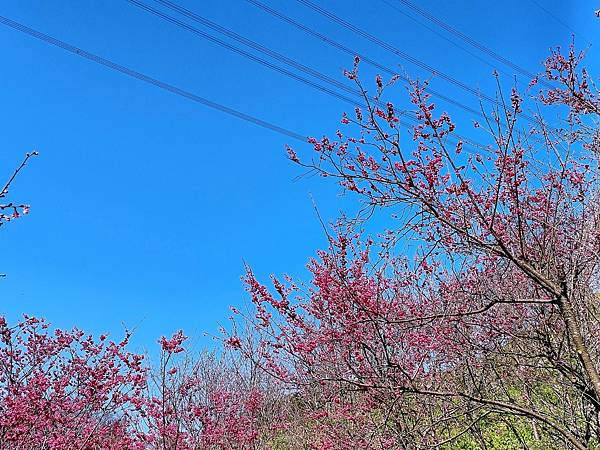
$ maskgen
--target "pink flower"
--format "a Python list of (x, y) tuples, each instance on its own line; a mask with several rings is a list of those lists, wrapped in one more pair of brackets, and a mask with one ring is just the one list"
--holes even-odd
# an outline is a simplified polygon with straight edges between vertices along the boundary
[(188, 338), (183, 334), (182, 330), (178, 330), (169, 340), (164, 336), (160, 338), (159, 342), (163, 351), (170, 353), (179, 353), (185, 350), (182, 345)]

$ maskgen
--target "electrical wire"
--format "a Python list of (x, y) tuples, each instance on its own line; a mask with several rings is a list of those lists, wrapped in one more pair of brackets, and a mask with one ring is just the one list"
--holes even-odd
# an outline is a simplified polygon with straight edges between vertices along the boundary
[(393, 3), (393, 0), (380, 0), (386, 5), (405, 17), (420, 25), (457, 48), (492, 68), (497, 70), (504, 75), (511, 76), (510, 74), (499, 68), (490, 62), (464, 46), (446, 36), (442, 33), (435, 29), (435, 27), (427, 25), (427, 24), (409, 14)]
[[(358, 56), (362, 61), (375, 67), (390, 76), (397, 76), (405, 82), (410, 83), (410, 79), (396, 70), (382, 64), (362, 53), (356, 51), (332, 39), (326, 35), (315, 30), (274, 9), (258, 0), (245, 0), (248, 2), (267, 13), (289, 24), (314, 37), (343, 52), (353, 57)], [(481, 112), (441, 93), (441, 92), (428, 88), (428, 93), (435, 97), (477, 116), (482, 116)]]
[[(416, 5), (409, 0), (396, 0), (413, 11), (462, 40), (466, 42), (470, 45), (510, 68), (529, 78), (528, 82), (536, 76), (526, 69), (515, 63), (509, 59), (503, 56), (452, 26), (446, 22)], [(543, 80), (539, 80), (540, 84), (545, 84), (549, 87), (553, 87), (551, 85)]]
[(307, 142), (307, 136), (264, 120), (213, 101), (159, 80), (89, 52), (31, 28), (5, 17), (0, 16), (0, 24), (4, 25), (25, 34), (81, 57), (131, 77), (152, 85), (169, 92), (203, 105), (272, 131), (303, 142)]
[(437, 76), (469, 93), (485, 100), (493, 104), (497, 103), (496, 99), (487, 95), (459, 80), (431, 66), (418, 58), (414, 57), (394, 46), (343, 19), (335, 14), (323, 8), (309, 0), (297, 0), (297, 1), (341, 26), (366, 39), (374, 43), (382, 48), (419, 67), (435, 76)]
[[(329, 89), (272, 64), (262, 59), (231, 45), (154, 8), (138, 0), (126, 0), (134, 5), (158, 17), (200, 36), (250, 59), (311, 86), (355, 106), (366, 108), (366, 103), (352, 100)], [(281, 62), (289, 64), (296, 68), (319, 78), (336, 86), (340, 85), (362, 99), (362, 93), (343, 84), (325, 75), (318, 71), (297, 62), (280, 53), (274, 51), (204, 18), (173, 2), (166, 0), (154, 0), (178, 12), (195, 21), (211, 28), (268, 55), (274, 57)], [(414, 116), (410, 116), (407, 111), (397, 111), (398, 115), (406, 117), (414, 123), (410, 124), (400, 120), (399, 124), (411, 130), (418, 121)], [(467, 144), (482, 149), (486, 149), (484, 145), (453, 132), (453, 137), (462, 141)], [(385, 108), (380, 101), (376, 101), (379, 106)]]
[[(286, 136), (302, 142), (307, 142), (308, 136), (261, 119), (254, 116), (237, 110), (210, 100), (198, 95), (152, 77), (105, 58), (99, 56), (46, 34), (12, 20), (4, 16), (0, 16), (0, 24), (4, 25), (25, 34), (108, 68), (157, 87), (171, 93), (211, 108), (272, 131)], [(486, 148), (481, 145), (463, 138), (465, 143), (482, 148)], [(403, 123), (403, 126), (410, 127), (411, 125)], [(455, 137), (462, 138), (459, 136), (455, 135)]]
[(175, 18), (145, 4), (137, 0), (126, 0), (130, 3), (158, 17), (192, 33), (253, 61), (316, 89), (339, 99), (354, 106), (365, 106), (364, 104), (301, 76), (295, 73), (274, 64), (264, 59), (243, 50), (217, 38)]
[[(334, 14), (317, 5), (309, 0), (296, 0), (301, 3), (342, 26), (404, 59), (429, 72), (433, 75), (441, 78), (473, 95), (477, 96), (480, 100), (484, 100), (494, 106), (498, 106), (498, 100), (489, 96), (459, 80), (434, 68), (426, 63), (404, 52), (396, 47), (365, 31)], [(536, 123), (536, 118), (524, 113), (520, 116), (532, 123)], [(257, 0), (246, 0), (252, 3), (261, 3)], [(434, 93), (429, 88), (428, 93)], [(483, 114), (478, 113), (479, 117)]]
[(545, 7), (537, 1), (535, 0), (530, 0), (530, 2), (547, 14), (549, 16), (553, 18), (556, 22), (560, 24), (567, 29), (574, 35), (578, 34), (577, 33), (573, 28), (559, 17), (553, 13), (549, 9)]
[(165, 0), (153, 0), (156, 2), (202, 25), (270, 57), (314, 77), (352, 94), (362, 96), (358, 90), (350, 87), (336, 79), (328, 76), (317, 70), (298, 62), (287, 56), (261, 44), (245, 37), (198, 14), (171, 1)]

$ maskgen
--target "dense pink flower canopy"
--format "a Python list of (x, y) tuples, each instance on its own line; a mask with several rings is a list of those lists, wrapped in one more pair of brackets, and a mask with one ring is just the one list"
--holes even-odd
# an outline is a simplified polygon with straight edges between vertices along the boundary
[(180, 374), (173, 356), (182, 353), (185, 337), (180, 331), (169, 339), (161, 338), (162, 356), (156, 385), (143, 356), (127, 352), (128, 336), (118, 342), (110, 342), (104, 334), (96, 340), (80, 331), (51, 330), (46, 321), (26, 316), (23, 321), (12, 327), (0, 318), (0, 432), (2, 448), (11, 449), (140, 449), (180, 449), (249, 447), (257, 438), (255, 416), (261, 406), (260, 392), (232, 390), (225, 377), (213, 386), (208, 386), (198, 370)]
[[(457, 126), (446, 112), (438, 112), (424, 83), (414, 82), (409, 89), (417, 120), (406, 143), (396, 107), (383, 96), (395, 81), (375, 77), (376, 96), (370, 96), (360, 83), (358, 57), (346, 75), (362, 91), (367, 107), (342, 116), (343, 129), (333, 137), (309, 138), (312, 153), (286, 149), (291, 160), (337, 182), (363, 202), (359, 217), (340, 219), (328, 232), (329, 247), (309, 262), (310, 281), (302, 283), (290, 277), (272, 276), (268, 287), (247, 266), (243, 280), (252, 302), (246, 312), (234, 308), (230, 330), (222, 329), (223, 348), (215, 354), (191, 355), (183, 330), (158, 340), (158, 363), (128, 350), (130, 334), (116, 342), (101, 334), (97, 339), (77, 329), (66, 331), (51, 328), (44, 320), (26, 316), (13, 326), (0, 316), (0, 449), (93, 449), (170, 450), (288, 448), (335, 449), (392, 449), (445, 448), (465, 438), (464, 448), (477, 448), (486, 431), (507, 430), (523, 442), (528, 439), (562, 448), (590, 449), (600, 441), (600, 393), (597, 276), (600, 247), (600, 208), (597, 191), (598, 175), (600, 98), (588, 71), (579, 67), (584, 57), (571, 47), (566, 56), (556, 49), (545, 62), (545, 71), (523, 93), (514, 88), (506, 98), (500, 90), (496, 107), (472, 123), (475, 130), (488, 133), (488, 144), (479, 144), (456, 134)], [(390, 211), (394, 224), (374, 238), (364, 236), (360, 226), (378, 210)], [(553, 127), (542, 113), (527, 114), (530, 103), (560, 110), (565, 120)], [(27, 212), (27, 205), (1, 204), (0, 224)], [(537, 91), (541, 77), (553, 87)]]
[[(597, 197), (599, 140), (596, 124), (600, 99), (586, 70), (579, 67), (584, 55), (571, 48), (565, 57), (556, 49), (545, 62), (544, 82), (556, 87), (535, 92), (539, 79), (534, 79), (525, 95), (513, 88), (506, 100), (500, 91), (498, 107), (473, 124), (477, 130), (485, 128), (492, 142), (484, 146), (456, 136), (456, 126), (447, 112), (438, 113), (427, 92), (427, 83), (412, 83), (411, 96), (418, 119), (409, 144), (402, 140), (394, 104), (380, 101), (389, 84), (376, 77), (377, 95), (371, 98), (358, 79), (358, 59), (345, 76), (356, 82), (369, 106), (341, 119), (348, 132), (338, 131), (335, 137), (309, 138), (314, 151), (312, 158), (288, 148), (290, 160), (333, 180), (363, 200), (365, 217), (380, 209), (391, 209), (397, 224), (378, 238), (378, 243), (362, 242), (356, 220), (341, 222), (330, 239), (330, 247), (308, 265), (313, 277), (309, 286), (272, 278), (273, 290), (260, 283), (249, 268), (245, 280), (255, 308), (253, 314), (240, 314), (242, 320), (252, 325), (259, 341), (248, 347), (235, 332), (224, 341), (247, 357), (253, 356), (270, 375), (310, 396), (320, 394), (315, 414), (330, 418), (315, 426), (322, 448), (337, 448), (339, 424), (351, 422), (356, 438), (347, 448), (393, 448), (404, 438), (433, 447), (451, 438), (456, 416), (471, 411), (524, 415), (543, 422), (554, 438), (581, 449), (591, 437), (575, 423), (549, 412), (542, 416), (535, 412), (534, 393), (541, 385), (569, 385), (574, 391), (560, 391), (555, 395), (592, 397), (590, 409), (600, 404), (600, 379), (595, 361), (600, 335), (595, 318), (596, 298), (593, 292), (600, 249), (599, 212)], [(527, 115), (524, 95), (548, 108), (556, 107), (567, 114), (561, 128), (550, 126), (542, 114)], [(423, 420), (422, 429), (404, 420), (411, 413)], [(412, 242), (411, 250), (398, 253), (398, 242)], [(382, 414), (388, 418), (383, 425), (373, 423), (373, 417)], [(582, 386), (569, 384), (573, 376), (580, 377)], [(510, 392), (530, 392), (520, 400)], [(429, 403), (431, 416), (421, 416)], [(443, 422), (445, 431), (432, 431)], [(565, 341), (570, 357), (563, 356)]]

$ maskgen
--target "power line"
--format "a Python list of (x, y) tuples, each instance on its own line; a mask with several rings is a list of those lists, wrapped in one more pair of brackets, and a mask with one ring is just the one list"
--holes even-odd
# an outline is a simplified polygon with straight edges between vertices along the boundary
[(495, 99), (482, 93), (478, 90), (457, 79), (438, 70), (424, 62), (418, 59), (364, 30), (343, 19), (335, 14), (323, 8), (309, 0), (297, 0), (301, 3), (341, 26), (366, 39), (407, 61), (435, 75), (464, 90), (493, 104), (497, 104)]
[[(308, 137), (297, 132), (277, 125), (240, 111), (210, 100), (203, 97), (124, 66), (89, 52), (5, 17), (0, 15), (0, 23), (6, 26), (91, 61), (126, 75), (157, 87), (171, 93), (178, 95), (187, 99), (246, 121), (302, 142), (306, 142)], [(466, 143), (481, 148), (486, 148), (480, 144), (474, 142), (455, 134), (455, 137), (461, 139)], [(411, 127), (411, 125), (402, 122), (402, 126)]]
[[(314, 37), (343, 52), (353, 57), (358, 55), (363, 62), (367, 63), (377, 68), (383, 72), (391, 76), (398, 76), (404, 81), (410, 83), (411, 80), (397, 71), (376, 61), (369, 57), (348, 47), (313, 29), (274, 9), (258, 0), (245, 0), (269, 14), (289, 24)], [(428, 88), (428, 93), (438, 98), (477, 116), (482, 116), (481, 112), (443, 94), (438, 91)]]
[(570, 31), (575, 35), (577, 34), (575, 30), (551, 11), (535, 0), (530, 0), (532, 4), (536, 6), (544, 12), (551, 17), (558, 23)]
[[(358, 90), (350, 87), (334, 78), (328, 76), (317, 70), (307, 66), (261, 44), (245, 37), (200, 15), (173, 2), (166, 0), (153, 0), (157, 3), (161, 4), (174, 11), (208, 28), (213, 30), (255, 50), (305, 73), (335, 86), (354, 95), (363, 96)], [(139, 7), (141, 2), (132, 1)]]
[[(364, 102), (354, 100), (335, 91), (296, 74), (295, 73), (271, 63), (268, 61), (232, 45), (183, 22), (148, 5), (138, 0), (127, 0), (127, 1), (148, 12), (179, 27), (184, 29), (251, 60), (316, 89), (354, 106), (367, 107)], [(294, 63), (294, 67), (301, 68), (316, 74), (320, 74), (322, 79), (334, 81), (336, 86), (341, 85), (355, 95), (362, 97), (362, 94), (358, 91), (350, 88), (313, 69), (308, 68), (282, 55), (288, 61)], [(400, 121), (399, 124), (407, 128), (411, 128), (415, 125)], [(408, 115), (404, 112), (399, 112), (400, 115)], [(191, 11), (178, 7), (182, 10), (188, 11), (192, 15)], [(231, 32), (232, 36), (236, 35), (242, 38), (241, 36)], [(276, 52), (272, 54), (281, 55)], [(175, 6), (172, 2), (168, 2)]]
[[(348, 98), (328, 89), (286, 70), (273, 65), (266, 61), (205, 33), (200, 30), (159, 11), (138, 0), (126, 0), (131, 3), (158, 17), (176, 25), (212, 42), (224, 47), (252, 60), (293, 78), (353, 105), (367, 107), (363, 102), (363, 94), (358, 90), (350, 87), (333, 78), (328, 76), (317, 70), (300, 63), (284, 55), (247, 38), (201, 16), (173, 2), (166, 0), (154, 0), (157, 2), (211, 29), (229, 37), (275, 59), (360, 98), (360, 102)], [(399, 111), (398, 114), (414, 120), (414, 117), (410, 117), (406, 111)], [(408, 127), (413, 125), (403, 124)]]
[[(155, 86), (164, 90), (204, 105), (267, 129), (303, 142), (307, 142), (307, 136), (256, 117), (239, 111), (164, 82), (94, 54), (38, 31), (5, 17), (0, 16), (0, 23), (11, 28), (84, 58), (131, 77)], [(481, 146), (481, 144), (476, 144), (465, 139), (465, 142), (475, 145)], [(410, 127), (411, 125), (403, 124), (403, 126)]]
[[(425, 10), (416, 5), (409, 0), (396, 0), (413, 11), (462, 40), (496, 60), (523, 75), (528, 77), (531, 81), (536, 75), (507, 58), (503, 56), (452, 26)], [(543, 80), (540, 80), (540, 84), (544, 84), (549, 87), (553, 87)]]
[(91, 53), (7, 18), (0, 15), (0, 23), (11, 28), (69, 52), (131, 77), (206, 106), (286, 136), (303, 142), (307, 142), (307, 136), (239, 111), (215, 102), (149, 76)]
[[(309, 0), (296, 0), (340, 25), (361, 36), (404, 59), (420, 67), (462, 89), (495, 106), (498, 106), (498, 100), (485, 94), (478, 90), (455, 78), (436, 69), (424, 62), (404, 52), (396, 47), (369, 33), (356, 26), (319, 6)], [(536, 119), (522, 112), (521, 116), (528, 121), (532, 123), (536, 123)], [(246, 0), (254, 3), (258, 0)], [(542, 79), (539, 83), (543, 83)]]
[[(276, 10), (268, 5), (259, 0), (245, 0), (249, 3), (269, 14), (296, 28), (349, 55), (360, 57), (361, 61), (367, 63), (392, 76), (397, 76), (406, 82), (411, 83), (411, 80), (407, 77), (369, 57), (346, 46), (324, 34), (317, 31), (281, 12)], [(426, 91), (434, 97), (445, 101), (473, 114), (485, 119), (487, 117), (483, 113), (472, 108), (429, 87)], [(468, 91), (472, 93), (476, 93), (479, 98), (485, 100), (495, 106), (499, 105), (497, 100), (471, 88), (460, 81), (456, 80), (461, 86), (465, 86)], [(453, 133), (457, 137), (465, 142), (470, 144), (476, 147), (487, 151), (487, 147)], [(521, 117), (531, 123), (538, 123), (535, 118), (525, 113), (521, 113)], [(389, 45), (374, 36), (363, 32), (387, 47)], [(433, 74), (442, 74), (434, 69), (430, 68)], [(307, 3), (302, 0), (297, 0), (302, 3)], [(358, 29), (350, 24), (348, 26)], [(337, 18), (341, 21), (344, 19)], [(503, 124), (503, 128), (507, 127)]]
[(352, 99), (333, 90), (314, 82), (295, 73), (274, 64), (264, 59), (243, 50), (200, 30), (143, 3), (137, 0), (127, 0), (127, 1), (144, 10), (154, 15), (175, 25), (225, 48), (282, 74), (330, 95), (354, 106), (363, 106), (365, 105)]
[(501, 69), (499, 69), (490, 62), (482, 57), (471, 51), (467, 48), (451, 39), (435, 29), (434, 27), (430, 26), (414, 17), (403, 10), (397, 6), (390, 0), (380, 0), (384, 3), (389, 7), (393, 9), (400, 14), (425, 28), (459, 49), (475, 58), (481, 62), (493, 68), (495, 68), (501, 73), (505, 75), (509, 76), (511, 75)]
[[(154, 0), (158, 3), (161, 3), (195, 21), (209, 27), (274, 58), (278, 60), (336, 86), (340, 86), (349, 92), (361, 98), (362, 93), (339, 82), (316, 70), (295, 61), (280, 53), (276, 52), (196, 14), (189, 10), (167, 0)], [(138, 0), (126, 0), (152, 14), (173, 24), (235, 52), (252, 60), (284, 74), (355, 106), (367, 107), (364, 103), (355, 101), (329, 89), (272, 64), (265, 60), (229, 44), (154, 8)], [(406, 111), (399, 111), (398, 114), (412, 120), (412, 125), (400, 120), (398, 124), (410, 129), (417, 123), (416, 118), (408, 115)], [(453, 132), (454, 137), (463, 141), (468, 144), (482, 149), (486, 146)], [(377, 100), (377, 104), (383, 107), (381, 102)]]

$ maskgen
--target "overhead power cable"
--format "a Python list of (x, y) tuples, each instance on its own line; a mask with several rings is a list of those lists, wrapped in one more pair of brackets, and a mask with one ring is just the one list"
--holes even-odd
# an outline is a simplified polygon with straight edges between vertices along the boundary
[[(208, 28), (232, 39), (272, 58), (307, 74), (319, 79), (351, 94), (362, 96), (361, 92), (343, 83), (336, 79), (326, 75), (319, 71), (303, 64), (285, 55), (237, 33), (202, 16), (169, 0), (153, 0), (156, 2)], [(142, 4), (138, 1), (133, 1), (138, 7)]]
[[(410, 83), (410, 79), (396, 70), (384, 65), (369, 57), (332, 39), (328, 36), (313, 29), (274, 9), (258, 0), (245, 0), (269, 14), (289, 24), (314, 37), (343, 52), (353, 57), (358, 56), (362, 61), (375, 67), (390, 76), (397, 76), (405, 82)], [(433, 96), (477, 116), (482, 116), (481, 112), (435, 90), (428, 88), (427, 92)]]
[(245, 51), (198, 29), (190, 25), (137, 0), (127, 0), (127, 1), (140, 8), (156, 16), (190, 32), (251, 60), (314, 88), (339, 99), (354, 106), (364, 106), (364, 103), (359, 102), (325, 86), (319, 84), (284, 68), (278, 66), (260, 57)]
[[(517, 64), (484, 45), (475, 39), (469, 36), (432, 14), (416, 5), (409, 0), (397, 0), (411, 10), (450, 33), (499, 62), (509, 67), (519, 73), (529, 78), (528, 82), (536, 76), (526, 69)], [(540, 84), (545, 84), (549, 87), (553, 87), (551, 85), (543, 80), (540, 80)]]
[(564, 21), (550, 10), (544, 6), (539, 2), (535, 0), (530, 0), (532, 4), (533, 4), (541, 10), (546, 14), (554, 19), (557, 23), (561, 24), (564, 28), (568, 29), (573, 35), (576, 35), (577, 33), (569, 24)]
[[(216, 31), (223, 33), (228, 36), (278, 60), (336, 86), (341, 87), (360, 98), (360, 101), (350, 99), (328, 88), (317, 84), (287, 70), (274, 65), (263, 59), (229, 44), (194, 27), (148, 5), (139, 0), (126, 0), (136, 6), (156, 16), (184, 29), (209, 40), (250, 59), (313, 87), (355, 106), (366, 108), (361, 92), (351, 88), (330, 77), (316, 70), (297, 62), (286, 56), (265, 47), (203, 17), (173, 2), (166, 0), (154, 0), (181, 14)], [(414, 122), (410, 124), (400, 120), (399, 124), (407, 128), (412, 129), (417, 121), (415, 117), (410, 115), (405, 111), (398, 111), (397, 114)], [(480, 149), (485, 149), (485, 146), (472, 140), (453, 132), (453, 137)], [(386, 108), (381, 102), (377, 101), (380, 107)]]
[[(577, 37), (580, 44), (582, 40), (584, 44), (587, 48), (593, 45), (589, 35), (580, 28), (577, 32), (571, 25), (538, 1), (534, 0), (530, 0), (533, 5), (534, 5), (566, 29), (569, 30), (573, 38)], [(576, 6), (569, 2), (562, 2), (561, 5), (564, 6), (569, 6), (573, 5), (574, 9)], [(596, 11), (596, 16), (598, 16), (598, 12), (599, 10)]]
[[(217, 38), (173, 17), (158, 10), (138, 0), (127, 0), (127, 1), (148, 12), (179, 27), (191, 32), (196, 35), (208, 40), (256, 62), (291, 78), (301, 82), (338, 99), (355, 106), (366, 108), (366, 104), (361, 100), (355, 100), (337, 92), (325, 86), (323, 86), (288, 70), (278, 66), (264, 59), (243, 50)], [(358, 91), (343, 85), (345, 88), (350, 89), (350, 92), (362, 98), (362, 94)], [(410, 124), (400, 120), (399, 124), (407, 128), (412, 128), (415, 124)], [(412, 118), (405, 112), (398, 111), (399, 114)], [(481, 144), (473, 144), (471, 140), (462, 139), (471, 144), (481, 146)], [(330, 78), (324, 75), (322, 75), (326, 79)], [(302, 67), (312, 70), (303, 65)]]
[[(333, 95), (355, 106), (366, 107), (362, 92), (320, 72), (256, 42), (203, 17), (173, 2), (166, 0), (153, 0), (179, 13), (190, 19), (226, 36), (274, 59), (356, 96), (360, 101), (347, 98), (338, 94)], [(157, 10), (138, 0), (126, 0), (131, 3), (159, 17), (202, 37), (206, 38), (207, 34)], [(231, 50), (236, 48), (216, 38), (209, 40)], [(408, 118), (415, 122), (417, 118), (405, 111), (397, 111), (398, 115)], [(250, 57), (253, 61), (258, 62), (272, 69), (275, 67), (260, 58)], [(292, 78), (315, 87), (311, 81), (295, 76)], [(278, 72), (288, 76), (293, 72), (282, 69)], [(233, 50), (244, 56), (252, 55), (242, 50)], [(326, 88), (317, 88), (329, 94), (336, 92)], [(403, 122), (403, 126), (410, 127), (414, 126)], [(379, 107), (386, 107), (378, 101)]]
[(434, 27), (427, 24), (408, 13), (394, 3), (394, 0), (380, 0), (389, 7), (393, 9), (400, 14), (425, 28), (447, 42), (481, 62), (492, 68), (495, 68), (499, 72), (507, 76), (511, 76), (509, 73), (497, 67), (492, 63), (481, 56), (443, 34)]
[[(154, 0), (157, 2), (183, 15), (188, 18), (254, 49), (279, 61), (356, 96), (359, 100), (354, 100), (287, 70), (274, 65), (263, 59), (229, 44), (154, 8), (138, 0), (126, 0), (134, 5), (152, 14), (177, 26), (252, 60), (258, 63), (326, 93), (354, 106), (366, 107), (362, 93), (358, 90), (350, 87), (343, 83), (316, 70), (230, 30), (191, 11), (173, 2), (166, 0)], [(399, 115), (415, 121), (415, 117), (404, 111), (396, 111)], [(414, 125), (402, 122), (402, 126), (411, 127)]]
[(307, 142), (307, 136), (283, 127), (274, 124), (251, 115), (223, 105), (154, 78), (89, 52), (43, 33), (0, 15), (0, 24), (4, 25), (25, 34), (74, 54), (128, 76), (139, 80), (208, 107), (222, 112), (283, 135), (303, 142)]
[(433, 67), (417, 58), (412, 56), (396, 47), (343, 19), (335, 14), (323, 8), (309, 0), (297, 0), (297, 1), (334, 22), (341, 26), (366, 39), (422, 69), (464, 90), (493, 104), (497, 103), (496, 99), (487, 95), (459, 80)]
[[(235, 117), (261, 127), (294, 139), (303, 142), (307, 142), (308, 136), (264, 120), (221, 104), (152, 77), (105, 58), (99, 56), (41, 32), (0, 15), (0, 24), (1, 24), (54, 46), (123, 74), (187, 99)], [(473, 146), (486, 149), (481, 145), (455, 134), (454, 136)], [(412, 126), (403, 122), (402, 126)]]
[[(367, 39), (385, 49), (429, 72), (433, 75), (441, 78), (473, 95), (477, 96), (480, 100), (484, 100), (495, 107), (498, 106), (498, 100), (485, 94), (461, 81), (430, 66), (426, 63), (416, 58), (409, 55), (396, 47), (369, 33), (359, 28), (347, 21), (317, 5), (309, 0), (296, 0), (299, 2), (346, 28)], [(532, 123), (537, 123), (536, 119), (529, 115), (522, 113), (521, 117)], [(257, 0), (246, 0), (253, 2)]]

